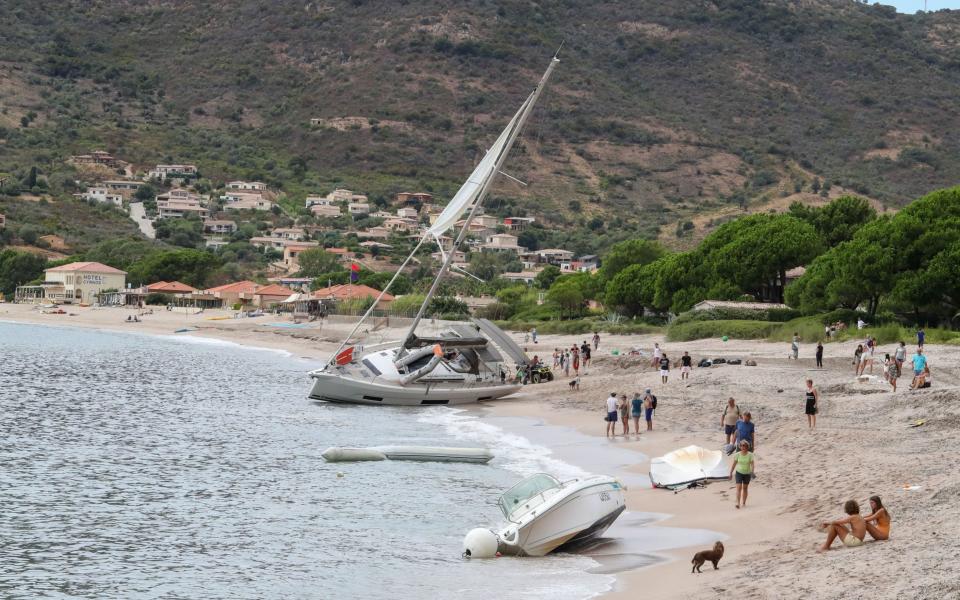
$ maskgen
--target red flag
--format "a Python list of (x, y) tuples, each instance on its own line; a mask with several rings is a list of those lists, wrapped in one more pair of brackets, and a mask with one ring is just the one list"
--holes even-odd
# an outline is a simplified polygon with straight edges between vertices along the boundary
[(335, 364), (339, 366), (344, 365), (350, 363), (353, 359), (353, 347), (348, 347), (336, 355), (335, 360)]
[(358, 264), (354, 263), (352, 263), (350, 269), (355, 272), (359, 272), (360, 268), (360, 267)]

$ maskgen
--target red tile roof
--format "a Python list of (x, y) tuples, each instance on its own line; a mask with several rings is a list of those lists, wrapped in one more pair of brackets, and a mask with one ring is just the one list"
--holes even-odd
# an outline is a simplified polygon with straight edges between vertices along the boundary
[[(380, 294), (380, 290), (364, 285), (357, 284), (353, 285), (342, 284), (320, 289), (313, 292), (313, 296), (317, 298), (349, 299), (356, 298), (372, 297), (375, 298)], [(394, 296), (388, 293), (383, 295), (382, 301), (390, 301), (394, 300)]]
[(230, 293), (254, 293), (259, 286), (254, 282), (247, 280), (226, 284), (205, 290), (205, 293), (212, 294), (227, 292)]
[(296, 293), (292, 290), (279, 284), (271, 284), (259, 288), (256, 290), (255, 295), (266, 296), (282, 296), (286, 297)]
[(46, 272), (64, 272), (87, 271), (97, 273), (122, 274), (126, 274), (126, 272), (98, 262), (75, 262), (52, 268), (46, 270)]
[(178, 281), (169, 282), (160, 281), (146, 286), (149, 292), (160, 293), (192, 293), (198, 291), (197, 289)]

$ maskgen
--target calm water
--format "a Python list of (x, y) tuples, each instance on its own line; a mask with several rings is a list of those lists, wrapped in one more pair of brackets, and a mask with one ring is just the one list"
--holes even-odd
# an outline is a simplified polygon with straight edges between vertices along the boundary
[[(502, 524), (495, 498), (523, 475), (544, 469), (566, 477), (578, 469), (552, 459), (538, 460), (532, 443), (460, 412), (440, 407), (419, 411), (314, 404), (306, 399), (311, 363), (277, 352), (183, 338), (163, 338), (0, 323), (0, 598), (76, 597), (93, 598), (420, 598), (494, 599), (583, 598), (607, 588), (610, 576), (584, 572), (596, 563), (584, 556), (466, 561), (459, 557), (463, 535), (472, 527)], [(492, 465), (453, 465), (398, 462), (327, 464), (318, 456), (327, 446), (407, 444), (492, 445), (499, 453)]]

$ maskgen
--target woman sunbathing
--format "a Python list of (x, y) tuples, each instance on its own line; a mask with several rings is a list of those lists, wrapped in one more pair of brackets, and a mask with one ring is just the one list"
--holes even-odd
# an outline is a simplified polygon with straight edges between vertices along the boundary
[(866, 529), (874, 540), (885, 540), (889, 539), (891, 517), (883, 505), (879, 496), (870, 496), (869, 501), (872, 513), (864, 518)]
[(866, 523), (860, 515), (860, 508), (857, 502), (849, 499), (844, 505), (844, 511), (848, 517), (831, 522), (823, 522), (820, 529), (828, 531), (827, 539), (817, 552), (823, 552), (828, 551), (834, 540), (839, 538), (844, 546), (851, 548), (861, 546), (867, 532)]

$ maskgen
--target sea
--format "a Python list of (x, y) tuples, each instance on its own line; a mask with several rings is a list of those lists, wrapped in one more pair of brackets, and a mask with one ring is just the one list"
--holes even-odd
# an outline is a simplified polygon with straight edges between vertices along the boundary
[[(590, 555), (560, 554), (539, 558), (463, 559), (462, 537), (473, 527), (501, 527), (505, 522), (496, 505), (498, 495), (525, 476), (542, 470), (563, 478), (586, 474), (537, 442), (478, 417), (478, 412), (437, 406), (419, 410), (335, 405), (310, 401), (308, 371), (318, 365), (288, 353), (177, 334), (154, 336), (0, 322), (0, 599), (91, 598), (249, 599), (276, 598), (357, 599), (453, 598), (459, 600), (589, 598), (609, 589), (613, 579)], [(330, 446), (406, 445), (491, 446), (497, 455), (490, 465), (401, 462), (326, 463), (319, 455)]]

